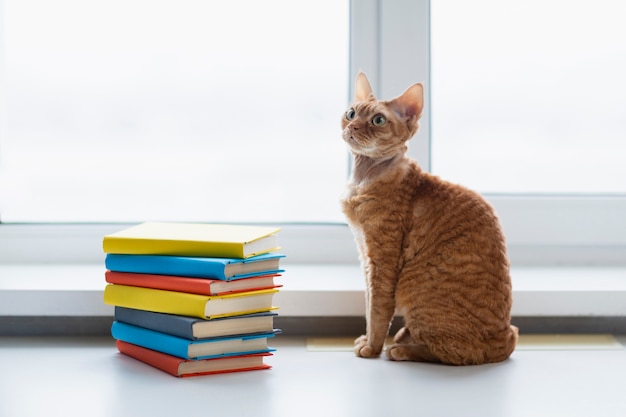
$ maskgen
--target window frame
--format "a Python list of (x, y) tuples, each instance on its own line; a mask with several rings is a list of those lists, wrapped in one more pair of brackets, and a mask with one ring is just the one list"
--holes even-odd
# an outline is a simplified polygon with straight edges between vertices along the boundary
[[(626, 265), (626, 199), (625, 195), (581, 196), (538, 195), (485, 195), (498, 212), (503, 224), (513, 265), (522, 266), (545, 265)], [(390, 2), (379, 0), (352, 0), (350, 4), (350, 81), (360, 69), (367, 73), (376, 94), (382, 98), (393, 98), (414, 82), (422, 82), (425, 87), (425, 112), (422, 118), (420, 130), (410, 144), (409, 155), (417, 160), (425, 170), (430, 170), (431, 139), (432, 135), (430, 119), (430, 2), (426, 0), (401, 0)], [(102, 262), (104, 256), (99, 245), (104, 234), (123, 228), (127, 224), (0, 224), (0, 263), (40, 264), (45, 263), (87, 263)], [(357, 263), (358, 259), (350, 231), (345, 224), (282, 224), (281, 243), (288, 255), (287, 263), (335, 264), (340, 263)], [(351, 81), (348, 100), (353, 95)]]
[[(513, 265), (526, 266), (543, 265), (626, 265), (626, 195), (579, 195), (485, 194), (486, 198), (495, 208), (503, 224)], [(419, 162), (423, 169), (431, 171), (430, 159), (432, 135), (431, 123), (430, 42), (430, 0), (405, 0), (390, 2), (379, 0), (352, 1), (351, 20), (351, 80), (359, 70), (365, 70), (376, 94), (385, 99), (396, 96), (413, 82), (422, 82), (425, 87), (425, 112), (421, 119), (419, 132), (410, 142), (408, 154)], [(419, 19), (418, 24), (414, 22), (417, 15)]]

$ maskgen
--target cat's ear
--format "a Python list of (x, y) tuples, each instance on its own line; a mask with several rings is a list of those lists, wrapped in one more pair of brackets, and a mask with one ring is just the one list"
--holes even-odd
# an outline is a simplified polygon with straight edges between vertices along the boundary
[(410, 118), (414, 116), (418, 118), (420, 117), (423, 109), (424, 101), (423, 85), (417, 82), (410, 87), (400, 96), (388, 102), (395, 112), (396, 112), (402, 117)]
[(355, 101), (363, 101), (367, 100), (371, 97), (374, 97), (372, 89), (370, 84), (366, 76), (363, 72), (359, 72), (356, 77), (355, 94)]

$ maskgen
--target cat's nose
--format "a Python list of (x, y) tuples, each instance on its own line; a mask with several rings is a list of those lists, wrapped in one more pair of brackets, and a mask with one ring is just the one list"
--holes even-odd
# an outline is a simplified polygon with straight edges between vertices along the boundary
[(351, 132), (353, 132), (359, 130), (359, 129), (356, 125), (352, 124), (350, 124), (349, 127)]

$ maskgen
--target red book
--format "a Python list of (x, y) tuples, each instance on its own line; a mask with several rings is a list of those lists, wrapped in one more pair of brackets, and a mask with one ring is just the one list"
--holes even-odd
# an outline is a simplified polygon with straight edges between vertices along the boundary
[(110, 271), (106, 271), (105, 278), (108, 283), (181, 292), (205, 295), (220, 295), (224, 294), (266, 289), (276, 288), (281, 286), (275, 284), (274, 279), (280, 274), (271, 274), (230, 281), (162, 275), (145, 274)]
[(272, 356), (272, 353), (265, 353), (228, 357), (222, 357), (213, 359), (193, 360), (183, 359), (163, 353), (118, 340), (117, 339), (116, 344), (119, 351), (124, 354), (159, 369), (176, 377), (188, 377), (215, 374), (268, 369), (272, 367), (263, 363), (264, 356)]

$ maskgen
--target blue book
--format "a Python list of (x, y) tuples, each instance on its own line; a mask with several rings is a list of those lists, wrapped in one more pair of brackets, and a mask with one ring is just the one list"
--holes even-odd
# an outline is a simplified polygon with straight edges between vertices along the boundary
[(219, 318), (209, 320), (192, 317), (146, 311), (115, 306), (115, 320), (121, 322), (190, 340), (254, 334), (266, 334), (274, 332), (273, 320), (277, 313), (269, 312)]
[(120, 272), (166, 275), (225, 280), (233, 280), (269, 274), (285, 272), (279, 268), (279, 262), (285, 255), (277, 253), (269, 253), (245, 259), (223, 258), (189, 257), (154, 255), (140, 255), (106, 254), (105, 265), (108, 270)]
[(194, 341), (116, 321), (114, 321), (111, 330), (112, 335), (114, 339), (133, 344), (185, 359), (206, 359), (258, 353), (266, 353), (276, 350), (267, 346), (267, 339), (275, 336), (275, 332), (262, 334), (216, 338), (199, 340)]

